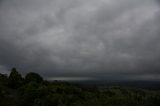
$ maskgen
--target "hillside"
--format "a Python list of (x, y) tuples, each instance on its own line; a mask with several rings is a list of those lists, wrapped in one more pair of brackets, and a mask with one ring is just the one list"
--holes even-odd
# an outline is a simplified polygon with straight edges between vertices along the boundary
[(21, 76), (16, 70), (17, 69), (12, 69), (12, 73), (8, 76), (3, 74), (0, 74), (0, 106), (160, 106), (160, 91), (159, 89), (155, 90), (138, 88), (126, 87), (101, 86), (96, 85), (78, 84), (66, 82), (58, 81), (45, 81), (39, 74), (35, 73), (28, 73), (23, 79)]

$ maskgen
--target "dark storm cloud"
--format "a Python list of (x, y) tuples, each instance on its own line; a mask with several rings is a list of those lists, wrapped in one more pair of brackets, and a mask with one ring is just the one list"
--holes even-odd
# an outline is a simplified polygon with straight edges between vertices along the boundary
[(14, 66), (20, 69), (21, 73), (25, 73), (29, 71), (33, 71), (38, 72), (47, 77), (81, 77), (77, 79), (85, 78), (100, 79), (98, 78), (107, 79), (121, 79), (122, 77), (128, 79), (134, 79), (134, 77), (140, 79), (158, 79), (160, 75), (160, 32), (160, 10), (158, 0), (91, 0), (48, 0), (17, 0), (7, 1), (0, 0), (0, 66), (5, 70)]

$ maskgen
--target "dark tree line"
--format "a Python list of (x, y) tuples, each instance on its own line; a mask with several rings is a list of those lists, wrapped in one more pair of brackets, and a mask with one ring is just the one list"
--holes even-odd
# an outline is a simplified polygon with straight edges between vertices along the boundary
[(160, 90), (155, 90), (157, 91), (144, 89), (134, 88), (128, 88), (114, 87), (88, 86), (73, 84), (65, 82), (59, 81), (49, 81), (43, 80), (43, 79), (39, 74), (31, 72), (25, 75), (25, 77), (22, 77), (20, 73), (15, 69), (17, 68), (12, 68), (10, 75), (0, 74), (0, 106), (160, 106)]

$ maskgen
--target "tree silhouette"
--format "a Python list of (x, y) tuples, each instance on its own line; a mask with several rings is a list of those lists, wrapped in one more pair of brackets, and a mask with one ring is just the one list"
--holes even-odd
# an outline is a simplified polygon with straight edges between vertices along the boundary
[(30, 82), (34, 82), (41, 83), (39, 82), (43, 81), (43, 79), (40, 75), (36, 73), (31, 72), (29, 73), (25, 76), (25, 80), (27, 83)]
[(0, 85), (7, 85), (8, 83), (8, 76), (5, 74), (1, 74), (0, 72)]
[(12, 68), (11, 72), (9, 76), (9, 86), (12, 88), (17, 88), (23, 84), (23, 79), (21, 75), (22, 74), (19, 74), (17, 70), (15, 69), (17, 68)]

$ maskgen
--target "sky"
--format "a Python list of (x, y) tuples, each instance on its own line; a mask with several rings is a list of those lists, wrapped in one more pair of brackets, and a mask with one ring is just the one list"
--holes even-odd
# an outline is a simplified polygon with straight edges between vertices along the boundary
[(0, 0), (0, 73), (9, 73), (12, 67), (16, 67), (18, 71), (24, 75), (30, 71), (39, 73), (44, 77), (50, 79), (68, 79), (85, 80), (89, 79), (120, 80), (160, 80), (160, 0)]

